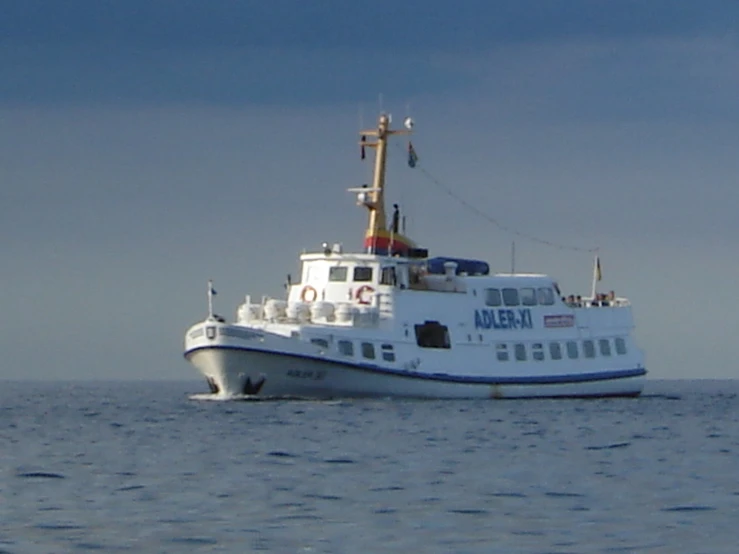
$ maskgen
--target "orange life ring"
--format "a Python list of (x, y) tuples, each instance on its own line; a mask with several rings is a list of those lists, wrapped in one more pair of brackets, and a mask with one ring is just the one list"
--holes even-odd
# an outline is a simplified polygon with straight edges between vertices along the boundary
[(313, 303), (317, 299), (318, 295), (316, 289), (311, 286), (305, 286), (302, 290), (300, 297), (303, 302)]
[(375, 289), (368, 285), (364, 285), (358, 289), (355, 296), (359, 304), (367, 305), (371, 303), (371, 300), (365, 297), (365, 293), (374, 293)]

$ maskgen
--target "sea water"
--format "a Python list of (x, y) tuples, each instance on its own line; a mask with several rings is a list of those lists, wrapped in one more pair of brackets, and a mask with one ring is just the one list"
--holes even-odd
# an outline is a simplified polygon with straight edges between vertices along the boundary
[(632, 399), (486, 401), (419, 401), (389, 400), (206, 402), (189, 398), (205, 390), (203, 383), (38, 383), (2, 382), (0, 392), (0, 553), (102, 552), (459, 553), (591, 553), (596, 552), (737, 553), (739, 544), (739, 381), (650, 381), (643, 397)]

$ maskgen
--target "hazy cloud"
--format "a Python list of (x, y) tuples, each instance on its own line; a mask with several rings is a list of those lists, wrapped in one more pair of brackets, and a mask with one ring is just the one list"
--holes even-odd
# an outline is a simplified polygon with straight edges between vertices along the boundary
[[(650, 79), (676, 78), (670, 67), (658, 67), (639, 57), (645, 40), (725, 40), (736, 45), (738, 7), (733, 2), (701, 2), (573, 0), (565, 3), (542, 1), (468, 2), (453, 4), (439, 0), (402, 2), (384, 1), (358, 4), (333, 1), (299, 2), (293, 0), (212, 2), (166, 0), (118, 2), (82, 1), (59, 3), (31, 0), (2, 3), (0, 64), (7, 74), (0, 85), (0, 102), (14, 104), (139, 104), (204, 103), (216, 105), (334, 103), (346, 98), (367, 98), (367, 91), (391, 90), (401, 96), (457, 90), (487, 77), (455, 69), (486, 56), (507, 68), (521, 59), (509, 54), (519, 48), (544, 55), (528, 70), (542, 69), (543, 60), (555, 63), (551, 70), (578, 71), (577, 66), (564, 67), (552, 60), (551, 49), (565, 55), (562, 45), (589, 45), (578, 57), (572, 48), (565, 63), (593, 65), (594, 76), (606, 78), (600, 91), (583, 87), (582, 96), (601, 93), (622, 94), (626, 82), (613, 82), (619, 71), (639, 71), (639, 67), (659, 72)], [(448, 56), (455, 66), (433, 63), (440, 56)], [(636, 55), (637, 68), (629, 67)]]

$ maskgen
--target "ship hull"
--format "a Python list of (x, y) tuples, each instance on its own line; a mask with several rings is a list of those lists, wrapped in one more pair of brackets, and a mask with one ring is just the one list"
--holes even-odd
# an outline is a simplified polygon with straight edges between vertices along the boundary
[(283, 353), (221, 346), (196, 348), (187, 352), (186, 357), (206, 378), (213, 393), (223, 397), (240, 397), (244, 395), (259, 397), (341, 398), (392, 397), (439, 399), (593, 397), (638, 396), (643, 389), (646, 372), (642, 369), (607, 371), (600, 373), (549, 376), (534, 378), (452, 378), (418, 373), (404, 374), (333, 361)]

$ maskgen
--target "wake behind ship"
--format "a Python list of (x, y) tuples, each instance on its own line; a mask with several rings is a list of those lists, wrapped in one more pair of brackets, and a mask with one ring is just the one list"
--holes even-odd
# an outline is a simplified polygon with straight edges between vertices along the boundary
[[(375, 152), (373, 186), (348, 189), (357, 194), (357, 204), (369, 213), (362, 252), (345, 252), (341, 243), (322, 245), (318, 252), (302, 254), (300, 282), (289, 284), (287, 298), (264, 298), (254, 303), (248, 295), (230, 324), (212, 312), (212, 283), (208, 284), (209, 312), (206, 319), (192, 326), (185, 334), (185, 356), (205, 377), (212, 393), (222, 397), (285, 397), (330, 398), (355, 397), (490, 398), (635, 396), (641, 393), (645, 379), (644, 356), (632, 337), (634, 325), (630, 303), (625, 297), (595, 292), (601, 265), (596, 258), (593, 289), (588, 295), (562, 297), (557, 283), (546, 274), (491, 273), (487, 261), (455, 257), (432, 257), (404, 234), (396, 205), (388, 225), (385, 207), (387, 145), (392, 136), (411, 134), (412, 120), (406, 119), (405, 129), (391, 130), (389, 115), (382, 114), (375, 129), (363, 131), (360, 142), (363, 159), (367, 148)], [(409, 141), (408, 162), (413, 168), (419, 159)]]

